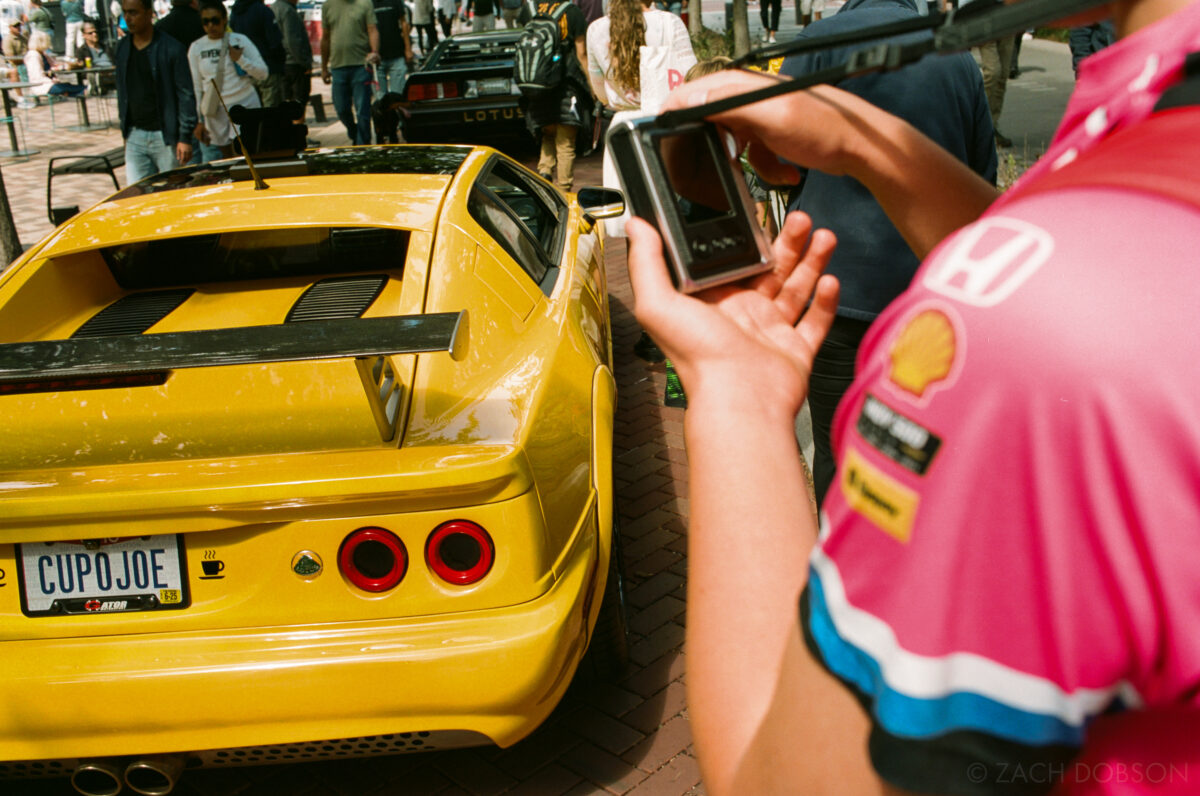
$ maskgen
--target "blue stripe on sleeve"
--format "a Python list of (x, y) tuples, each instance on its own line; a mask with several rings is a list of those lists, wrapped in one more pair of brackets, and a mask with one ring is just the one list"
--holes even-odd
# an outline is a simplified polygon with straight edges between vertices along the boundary
[(808, 588), (808, 628), (821, 653), (826, 667), (835, 675), (852, 686), (868, 699), (875, 719), (882, 729), (895, 736), (911, 738), (928, 738), (956, 731), (976, 731), (1026, 745), (1060, 744), (1074, 746), (1082, 746), (1085, 728), (1069, 724), (1054, 716), (1029, 712), (971, 692), (957, 692), (933, 699), (911, 697), (892, 689), (884, 679), (879, 662), (840, 636), (829, 612), (820, 578), (815, 570), (810, 569)]

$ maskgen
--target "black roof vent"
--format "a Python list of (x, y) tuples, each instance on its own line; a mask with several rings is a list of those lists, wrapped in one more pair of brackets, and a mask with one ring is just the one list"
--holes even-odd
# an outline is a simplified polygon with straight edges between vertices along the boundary
[(324, 279), (309, 287), (291, 309), (285, 319), (287, 323), (321, 320), (351, 319), (361, 317), (382, 291), (389, 278), (384, 275), (363, 276)]
[(192, 287), (130, 294), (107, 306), (87, 321), (73, 334), (72, 338), (141, 334), (170, 314), (194, 293)]

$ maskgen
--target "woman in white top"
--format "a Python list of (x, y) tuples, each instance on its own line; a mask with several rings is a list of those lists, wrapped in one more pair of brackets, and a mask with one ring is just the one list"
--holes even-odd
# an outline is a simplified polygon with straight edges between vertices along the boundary
[[(187, 53), (196, 97), (199, 121), (194, 134), (200, 142), (203, 163), (232, 155), (232, 143), (235, 138), (234, 126), (220, 103), (207, 102), (204, 95), (212, 93), (214, 80), (227, 109), (239, 104), (247, 108), (260, 108), (261, 102), (253, 81), (267, 78), (268, 68), (253, 43), (243, 34), (227, 32), (227, 9), (219, 0), (201, 0), (200, 15), (206, 35), (192, 43)], [(206, 105), (212, 113), (205, 113)]]
[(58, 82), (53, 73), (53, 66), (46, 52), (50, 44), (50, 37), (42, 31), (35, 30), (31, 33), (28, 43), (29, 48), (23, 57), (29, 82), (34, 84), (28, 91), (35, 96), (58, 95), (79, 96), (86, 93), (86, 86), (73, 83)]
[[(614, 121), (629, 117), (657, 113), (668, 89), (682, 82), (684, 74), (697, 62), (686, 27), (678, 16), (652, 7), (652, 0), (610, 0), (607, 14), (589, 25), (586, 38), (590, 81), (594, 92), (602, 104), (615, 112)], [(662, 68), (655, 68), (655, 74), (662, 84), (643, 87), (641, 83), (641, 60), (643, 47), (661, 63)], [(603, 184), (607, 187), (620, 188), (615, 168), (606, 149), (603, 162)], [(623, 237), (626, 215), (605, 224), (606, 234)], [(649, 101), (643, 102), (643, 89)]]

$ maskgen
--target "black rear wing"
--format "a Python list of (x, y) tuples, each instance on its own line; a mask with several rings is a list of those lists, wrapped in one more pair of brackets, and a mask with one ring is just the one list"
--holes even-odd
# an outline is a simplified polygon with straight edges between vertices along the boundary
[(190, 368), (314, 360), (354, 358), (385, 442), (394, 438), (400, 410), (400, 385), (387, 356), (447, 351), (455, 361), (463, 358), (467, 339), (467, 312), (451, 313), (319, 321), (263, 326), (151, 334), (102, 336), (0, 344), (0, 395), (164, 384), (171, 370)]

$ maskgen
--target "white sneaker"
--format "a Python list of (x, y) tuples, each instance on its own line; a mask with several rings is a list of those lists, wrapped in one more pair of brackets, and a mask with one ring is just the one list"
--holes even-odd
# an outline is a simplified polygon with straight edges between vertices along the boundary
[(774, 34), (772, 34), (768, 37), (767, 42), (770, 44), (776, 43), (776, 38)]

